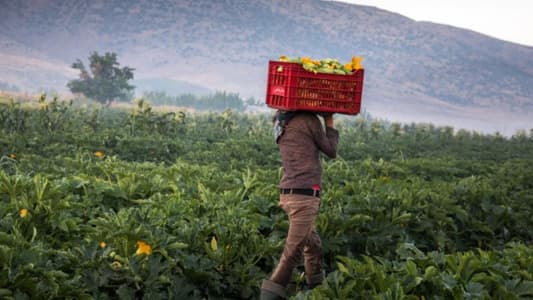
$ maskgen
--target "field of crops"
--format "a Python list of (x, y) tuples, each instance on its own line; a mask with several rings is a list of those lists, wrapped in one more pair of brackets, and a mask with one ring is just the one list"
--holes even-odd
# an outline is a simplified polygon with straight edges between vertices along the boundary
[[(281, 161), (272, 136), (269, 115), (249, 115), (228, 111), (221, 113), (156, 113), (145, 102), (130, 110), (78, 106), (43, 98), (31, 108), (4, 100), (0, 106), (0, 299), (253, 299), (258, 297), (260, 283), (272, 270), (281, 252), (288, 224), (285, 214), (277, 205)], [(324, 191), (317, 226), (322, 238), (327, 280), (311, 292), (298, 292), (293, 299), (531, 299), (533, 294), (533, 131), (521, 132), (510, 138), (422, 124), (391, 124), (359, 117), (338, 118), (340, 134), (339, 158), (324, 161)], [(297, 287), (303, 283), (302, 267), (293, 275)]]

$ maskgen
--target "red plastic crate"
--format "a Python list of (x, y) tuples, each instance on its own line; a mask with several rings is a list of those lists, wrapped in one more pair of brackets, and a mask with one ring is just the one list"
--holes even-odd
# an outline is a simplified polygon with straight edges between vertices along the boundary
[(273, 61), (269, 61), (266, 98), (266, 103), (269, 107), (288, 111), (303, 110), (319, 112), (329, 112), (355, 115), (360, 112), (364, 73), (363, 69), (357, 70), (351, 75), (346, 75), (315, 73), (307, 71), (300, 64), (287, 62)]

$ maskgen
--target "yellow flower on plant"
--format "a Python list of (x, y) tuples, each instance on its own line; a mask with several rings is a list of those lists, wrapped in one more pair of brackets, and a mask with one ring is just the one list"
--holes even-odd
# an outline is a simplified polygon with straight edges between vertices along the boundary
[(102, 242), (99, 243), (100, 248), (104, 248), (108, 245), (106, 243), (102, 241)]
[(101, 151), (95, 151), (94, 154), (96, 157), (101, 158), (105, 156), (105, 154)]
[(19, 212), (19, 214), (21, 218), (25, 218), (27, 215), (28, 214), (28, 210), (26, 208), (22, 208)]
[(213, 236), (211, 240), (211, 249), (216, 252), (218, 249), (218, 244), (216, 238)]
[(17, 158), (17, 155), (15, 153), (11, 153), (9, 156), (10, 158), (15, 159)]
[(143, 241), (137, 241), (138, 248), (136, 252), (137, 255), (145, 254), (146, 255), (150, 255), (152, 251), (152, 249), (150, 245)]

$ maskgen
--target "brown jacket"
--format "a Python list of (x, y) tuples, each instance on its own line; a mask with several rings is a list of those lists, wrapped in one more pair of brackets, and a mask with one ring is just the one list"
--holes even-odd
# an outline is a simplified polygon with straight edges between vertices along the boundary
[(322, 169), (319, 154), (321, 152), (331, 158), (335, 158), (337, 153), (337, 145), (339, 135), (337, 129), (326, 127), (325, 130), (320, 119), (316, 114), (305, 112), (298, 112), (289, 122), (278, 142), (283, 166), (283, 174), (280, 184), (280, 188), (311, 188), (316, 185), (321, 185), (321, 179)]

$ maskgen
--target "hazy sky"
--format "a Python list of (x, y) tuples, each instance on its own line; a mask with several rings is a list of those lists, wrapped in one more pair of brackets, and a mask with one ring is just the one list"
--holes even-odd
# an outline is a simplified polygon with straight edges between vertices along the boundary
[(420, 21), (430, 21), (470, 29), (500, 39), (530, 46), (533, 46), (533, 0), (336, 0), (339, 1), (372, 6), (398, 13), (415, 20)]

